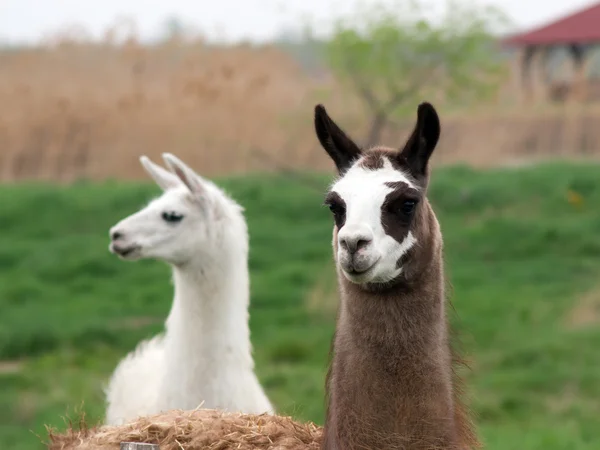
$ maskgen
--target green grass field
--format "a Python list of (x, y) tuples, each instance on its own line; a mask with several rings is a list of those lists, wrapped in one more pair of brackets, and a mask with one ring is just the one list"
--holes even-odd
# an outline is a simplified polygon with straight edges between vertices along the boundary
[[(447, 268), (453, 287), (453, 322), (459, 331), (473, 370), (467, 375), (481, 434), (488, 449), (597, 449), (600, 435), (600, 167), (553, 164), (532, 168), (478, 172), (463, 168), (436, 170), (430, 193), (445, 235)], [(160, 192), (153, 184), (121, 184), (109, 182), (101, 185), (84, 183), (66, 188), (43, 185), (4, 186), (0, 192), (0, 448), (14, 450), (42, 448), (38, 436), (45, 437), (44, 423), (62, 428), (64, 415), (74, 416), (83, 408), (92, 423), (103, 417), (102, 386), (118, 361), (141, 339), (159, 331), (170, 306), (172, 289), (167, 265), (153, 261), (121, 262), (107, 251), (109, 227)], [(250, 227), (252, 292), (251, 325), (257, 372), (279, 412), (318, 422), (323, 420), (323, 385), (336, 305), (331, 252), (331, 219), (318, 190), (283, 177), (259, 176), (221, 182), (245, 208)], [(328, 177), (315, 178), (324, 191)]]

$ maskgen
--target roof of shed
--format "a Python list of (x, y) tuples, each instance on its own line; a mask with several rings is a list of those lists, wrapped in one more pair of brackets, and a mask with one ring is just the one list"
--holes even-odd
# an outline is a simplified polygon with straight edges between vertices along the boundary
[(526, 32), (513, 35), (503, 40), (504, 45), (519, 46), (565, 44), (583, 44), (600, 42), (600, 2), (597, 2), (592, 5), (544, 26), (536, 28)]

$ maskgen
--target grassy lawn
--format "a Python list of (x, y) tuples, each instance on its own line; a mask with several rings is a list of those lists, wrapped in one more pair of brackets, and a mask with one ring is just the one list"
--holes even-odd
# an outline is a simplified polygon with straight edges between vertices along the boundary
[[(473, 368), (467, 375), (480, 430), (488, 449), (597, 449), (600, 433), (600, 173), (598, 166), (551, 164), (538, 167), (477, 172), (460, 167), (436, 170), (430, 193), (445, 235), (447, 268), (452, 285), (453, 319)], [(154, 261), (122, 262), (108, 252), (108, 227), (136, 210), (160, 191), (152, 184), (106, 183), (59, 187), (32, 184), (0, 187), (0, 449), (22, 450), (41, 448), (37, 435), (45, 437), (44, 424), (64, 427), (63, 417), (84, 410), (92, 422), (101, 419), (104, 410), (102, 386), (118, 361), (141, 339), (160, 331), (170, 306), (172, 290), (168, 266)], [(284, 177), (260, 176), (221, 181), (246, 210), (251, 236), (252, 337), (258, 374), (279, 412), (321, 423), (323, 418), (323, 384), (336, 307), (335, 282), (332, 275), (331, 220), (318, 189)], [(315, 177), (315, 183), (325, 189), (328, 177)]]

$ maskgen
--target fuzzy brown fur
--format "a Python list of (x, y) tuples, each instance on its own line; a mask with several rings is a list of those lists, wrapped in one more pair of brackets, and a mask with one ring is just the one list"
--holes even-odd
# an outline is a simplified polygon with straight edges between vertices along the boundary
[(318, 450), (321, 442), (322, 429), (311, 423), (300, 424), (288, 417), (264, 415), (230, 414), (211, 410), (186, 411), (174, 410), (162, 414), (141, 418), (123, 426), (107, 426), (89, 429), (82, 422), (77, 430), (71, 427), (64, 433), (49, 432), (48, 450), (118, 450), (121, 442), (138, 442), (158, 444), (161, 450), (279, 450)]
[(422, 243), (418, 249), (419, 257), (410, 259), (405, 276), (411, 281), (382, 291), (365, 292), (362, 288), (349, 282), (342, 274), (338, 275), (342, 299), (330, 369), (327, 380), (329, 406), (326, 424), (325, 449), (363, 449), (372, 448), (399, 449), (477, 449), (479, 445), (468, 410), (462, 402), (462, 381), (456, 372), (463, 363), (458, 353), (451, 348), (445, 310), (445, 295), (442, 258), (442, 241), (437, 222), (428, 203), (424, 202), (418, 213), (421, 226), (414, 230), (417, 240)]
[[(327, 378), (327, 411), (323, 443), (323, 450), (391, 449), (420, 450), (466, 450), (480, 447), (469, 413), (462, 401), (462, 383), (457, 372), (462, 360), (452, 345), (446, 311), (447, 305), (443, 258), (443, 239), (436, 216), (426, 197), (429, 180), (428, 162), (440, 136), (439, 120), (434, 108), (428, 104), (419, 105), (417, 125), (402, 150), (379, 146), (363, 151), (331, 120), (322, 106), (316, 106), (315, 125), (320, 142), (336, 164), (341, 178), (355, 164), (372, 171), (384, 168), (386, 159), (397, 170), (410, 177), (419, 188), (421, 198), (411, 219), (387, 210), (385, 202), (415, 198), (406, 183), (391, 183), (392, 193), (385, 199), (381, 212), (382, 226), (386, 234), (401, 244), (410, 230), (418, 243), (396, 263), (403, 270), (398, 278), (387, 283), (357, 284), (349, 282), (338, 266), (338, 280), (340, 299), (336, 331), (332, 348), (332, 359)], [(345, 209), (334, 203), (333, 252), (338, 255), (338, 231), (344, 225), (340, 217)], [(326, 196), (326, 203), (331, 202), (333, 190)]]

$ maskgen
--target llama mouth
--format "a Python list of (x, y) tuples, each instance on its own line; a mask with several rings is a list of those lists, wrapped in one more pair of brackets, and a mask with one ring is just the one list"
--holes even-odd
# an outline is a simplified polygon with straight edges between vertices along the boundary
[(373, 266), (370, 267), (364, 270), (357, 270), (355, 269), (347, 270), (347, 273), (350, 275), (356, 276), (364, 274), (370, 270)]
[(121, 258), (125, 258), (132, 255), (135, 252), (140, 249), (140, 247), (136, 245), (127, 247), (119, 247), (118, 245), (112, 244), (111, 243), (110, 250), (112, 252)]
[(346, 275), (353, 280), (359, 281), (358, 279), (362, 280), (371, 273), (378, 263), (380, 258), (379, 258), (371, 265), (364, 269), (358, 269), (353, 266), (349, 267), (348, 269), (344, 268)]

